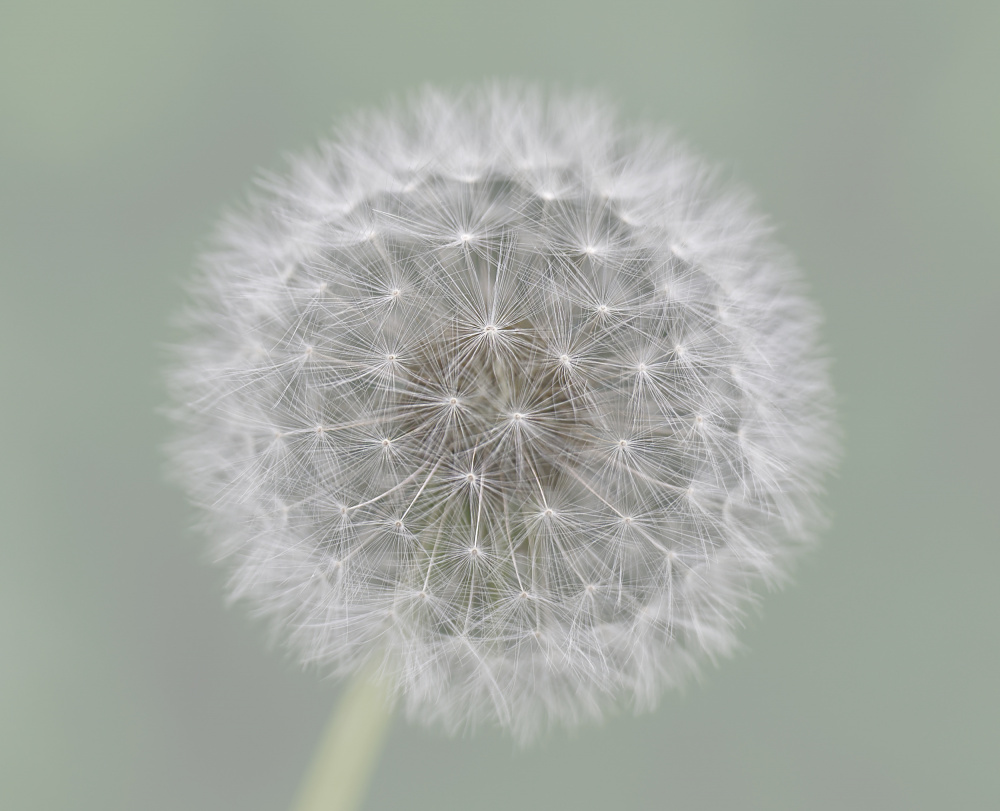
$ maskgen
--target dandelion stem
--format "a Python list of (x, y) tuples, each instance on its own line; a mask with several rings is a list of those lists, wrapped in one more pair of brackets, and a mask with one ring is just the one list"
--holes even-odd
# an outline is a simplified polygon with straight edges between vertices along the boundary
[(370, 779), (374, 771), (391, 716), (390, 704), (384, 688), (366, 672), (360, 672), (348, 686), (333, 714), (299, 792), (293, 811), (356, 811), (364, 800)]

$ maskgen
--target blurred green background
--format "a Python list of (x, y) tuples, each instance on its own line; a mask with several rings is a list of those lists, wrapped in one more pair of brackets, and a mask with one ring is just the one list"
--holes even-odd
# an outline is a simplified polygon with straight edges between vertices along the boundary
[(188, 506), (162, 479), (161, 350), (192, 264), (220, 209), (238, 199), (258, 166), (280, 168), (282, 154), (309, 146), (337, 117), (430, 82), (452, 86), (496, 75), (602, 89), (620, 102), (625, 118), (664, 122), (756, 192), (800, 262), (825, 313), (847, 451), (829, 496), (835, 521), (822, 546), (800, 566), (793, 586), (768, 598), (743, 635), (748, 650), (641, 718), (621, 717), (521, 752), (495, 732), (454, 740), (397, 720), (371, 790), (368, 809), (1000, 809), (1000, 559), (998, 406), (1000, 402), (1000, 5), (995, 2), (605, 2), (136, 3), (92, 2), (0, 2), (0, 522), (0, 807), (6, 809), (267, 810), (286, 809), (340, 688), (268, 651), (265, 631), (223, 600), (224, 573), (209, 566)]

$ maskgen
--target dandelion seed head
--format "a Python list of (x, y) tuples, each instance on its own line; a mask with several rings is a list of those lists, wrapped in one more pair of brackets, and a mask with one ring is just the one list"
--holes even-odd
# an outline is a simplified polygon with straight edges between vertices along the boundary
[(207, 517), (208, 531), (232, 571), (231, 590), (274, 620), (301, 659), (344, 675), (377, 664), (413, 717), (451, 729), (494, 722), (526, 741), (553, 724), (574, 726), (624, 704), (648, 709), (667, 688), (734, 647), (734, 631), (761, 583), (776, 583), (819, 525), (818, 494), (834, 454), (827, 366), (817, 347), (817, 312), (802, 293), (795, 268), (742, 195), (716, 188), (707, 167), (667, 138), (617, 126), (613, 110), (587, 97), (546, 97), (530, 89), (490, 87), (451, 96), (428, 90), (396, 108), (359, 118), (280, 176), (268, 178), (243, 212), (226, 219), (192, 289), (187, 338), (170, 376), (178, 435), (172, 450), (179, 476)]

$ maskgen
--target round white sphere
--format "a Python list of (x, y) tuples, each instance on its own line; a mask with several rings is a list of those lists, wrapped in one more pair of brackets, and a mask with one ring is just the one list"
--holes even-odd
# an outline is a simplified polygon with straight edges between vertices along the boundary
[(552, 98), (521, 88), (479, 88), (453, 97), (428, 91), (387, 112), (361, 117), (284, 174), (267, 178), (242, 212), (227, 218), (192, 290), (185, 343), (171, 375), (179, 437), (172, 448), (180, 477), (207, 517), (208, 530), (232, 568), (232, 590), (274, 619), (302, 658), (341, 673), (377, 666), (415, 717), (454, 728), (490, 720), (525, 741), (553, 722), (570, 726), (623, 703), (645, 708), (703, 661), (732, 649), (735, 629), (759, 582), (776, 582), (817, 523), (816, 497), (833, 455), (829, 382), (816, 337), (817, 312), (803, 296), (794, 267), (742, 195), (718, 189), (704, 165), (664, 136), (619, 128), (607, 106), (584, 97)]

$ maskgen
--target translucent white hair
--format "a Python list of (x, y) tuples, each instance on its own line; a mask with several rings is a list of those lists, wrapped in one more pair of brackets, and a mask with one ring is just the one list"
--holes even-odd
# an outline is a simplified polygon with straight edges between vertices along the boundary
[(280, 175), (265, 177), (242, 212), (226, 218), (195, 282), (185, 320), (188, 337), (170, 374), (178, 438), (171, 449), (179, 477), (205, 514), (207, 531), (232, 570), (231, 591), (271, 617), (300, 658), (339, 675), (377, 667), (413, 717), (452, 729), (492, 721), (525, 742), (553, 723), (572, 726), (622, 704), (645, 709), (702, 663), (734, 648), (734, 631), (761, 584), (779, 583), (790, 558), (818, 527), (817, 496), (833, 455), (829, 378), (817, 341), (817, 312), (803, 295), (793, 264), (743, 195), (719, 189), (711, 171), (665, 135), (617, 126), (613, 109), (588, 97), (546, 96), (529, 88), (489, 86), (450, 95), (428, 90), (387, 111), (360, 116)]

